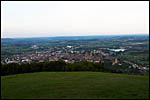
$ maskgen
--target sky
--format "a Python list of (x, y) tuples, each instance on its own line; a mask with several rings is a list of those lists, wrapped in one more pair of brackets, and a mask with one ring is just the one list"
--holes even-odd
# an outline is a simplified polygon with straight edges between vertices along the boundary
[(70, 36), (91, 35), (106, 35), (121, 34), (149, 34), (149, 1), (1, 1), (1, 37), (4, 38), (26, 37), (30, 37), (65, 36)]

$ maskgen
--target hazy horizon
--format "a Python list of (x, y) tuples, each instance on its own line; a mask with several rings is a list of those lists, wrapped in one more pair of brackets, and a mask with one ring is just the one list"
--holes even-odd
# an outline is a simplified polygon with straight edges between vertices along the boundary
[[(13, 38), (11, 39), (16, 38), (45, 38), (58, 37), (88, 37), (92, 36), (90, 37), (95, 36), (93, 37), (98, 36), (131, 36), (136, 35), (137, 37), (137, 35), (141, 36), (145, 35), (148, 36), (150, 35), (146, 33), (142, 33), (140, 34), (114, 34), (108, 35), (110, 34), (101, 35), (103, 34), (99, 35), (66, 35), (52, 36), (39, 36), (35, 37), (37, 36), (31, 37), (8, 37), (9, 38)], [(4, 39), (7, 38), (7, 37), (0, 37)]]
[(149, 2), (147, 1), (2, 1), (1, 4), (1, 12), (2, 10), (1, 17), (1, 38), (6, 38), (29, 37), (39, 37), (72, 36), (82, 36), (105, 35), (116, 35), (139, 34), (148, 34), (149, 36)]

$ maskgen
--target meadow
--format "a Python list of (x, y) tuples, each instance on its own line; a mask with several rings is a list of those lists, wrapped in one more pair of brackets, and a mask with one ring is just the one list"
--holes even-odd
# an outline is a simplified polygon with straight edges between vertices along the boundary
[(113, 73), (95, 72), (37, 72), (33, 73), (29, 73), (12, 75), (4, 76), (1, 77), (1, 99), (148, 99), (149, 97), (149, 76), (147, 75), (138, 75), (118, 74)]

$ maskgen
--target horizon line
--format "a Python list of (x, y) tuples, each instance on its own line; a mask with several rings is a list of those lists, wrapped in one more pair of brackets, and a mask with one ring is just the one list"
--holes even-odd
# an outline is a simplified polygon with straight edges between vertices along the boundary
[(135, 33), (131, 34), (106, 34), (92, 35), (62, 35), (48, 36), (34, 36), (28, 37), (30, 36), (24, 37), (1, 37), (1, 39), (4, 38), (39, 38), (43, 37), (41, 38), (48, 37), (71, 37), (82, 36), (80, 37), (85, 36), (117, 36), (130, 35), (149, 35), (149, 33)]

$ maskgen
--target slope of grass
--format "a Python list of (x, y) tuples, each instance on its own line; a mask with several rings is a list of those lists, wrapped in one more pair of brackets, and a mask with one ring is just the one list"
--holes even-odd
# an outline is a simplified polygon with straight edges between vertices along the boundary
[(109, 73), (95, 72), (40, 72), (36, 73), (19, 74), (15, 75), (3, 76), (1, 78), (1, 98), (3, 99), (7, 98), (8, 99), (33, 99), (31, 98), (38, 99), (89, 99), (120, 99), (122, 98), (125, 99), (129, 98), (130, 99), (134, 98), (136, 99), (140, 98), (141, 99), (145, 99), (149, 98), (149, 76), (134, 75), (116, 74)]

